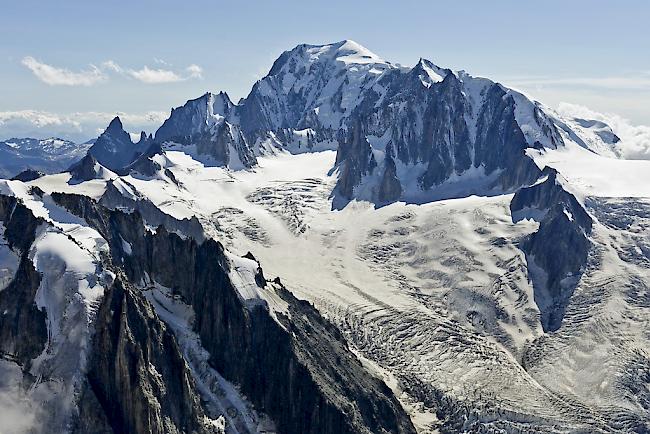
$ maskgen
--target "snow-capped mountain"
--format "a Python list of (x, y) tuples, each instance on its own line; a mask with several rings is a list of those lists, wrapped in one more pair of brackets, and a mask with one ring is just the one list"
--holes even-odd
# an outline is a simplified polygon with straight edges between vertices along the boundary
[(227, 94), (222, 92), (216, 95), (208, 93), (195, 100), (188, 101), (184, 106), (173, 110), (170, 116), (156, 132), (155, 139), (158, 143), (169, 142), (184, 145), (184, 150), (190, 147), (194, 148), (194, 154), (210, 158), (213, 164), (226, 166), (233, 169), (250, 168), (256, 163), (255, 154), (242, 134), (239, 126), (229, 121), (234, 113), (234, 106)]
[(41, 139), (25, 138), (14, 138), (0, 142), (0, 177), (9, 178), (29, 169), (46, 173), (53, 173), (67, 169), (73, 162), (81, 158), (87, 151), (90, 145), (76, 144), (70, 141), (56, 138)]
[(207, 93), (175, 109), (155, 134), (134, 142), (116, 117), (84, 156), (63, 173), (0, 182), (0, 404), (21, 432), (182, 433), (563, 433), (574, 432), (641, 433), (650, 431), (650, 313), (650, 162), (617, 159), (617, 133), (601, 121), (563, 116), (517, 92), (489, 80), (442, 68), (422, 58), (412, 68), (390, 63), (350, 40), (327, 45), (300, 45), (282, 54), (246, 98), (234, 104), (225, 93)]
[(556, 149), (568, 135), (587, 148), (601, 152), (612, 149), (618, 139), (604, 123), (580, 119), (562, 119), (551, 110), (517, 92), (485, 78), (474, 77), (463, 71), (453, 72), (422, 58), (412, 69), (388, 62), (353, 41), (342, 42), (322, 46), (300, 45), (282, 54), (274, 63), (268, 74), (254, 85), (249, 95), (235, 105), (225, 93), (214, 94), (208, 93), (173, 110), (170, 117), (156, 133), (155, 140), (169, 148), (182, 145), (196, 155), (213, 158), (208, 163), (238, 168), (254, 166), (258, 156), (278, 148), (294, 153), (333, 149), (338, 150), (336, 166), (340, 174), (336, 193), (341, 204), (353, 198), (385, 203), (401, 200), (421, 202), (444, 181), (482, 178), (483, 182), (472, 182), (466, 186), (476, 193), (498, 189), (511, 190), (532, 182), (539, 176), (539, 172), (524, 151), (528, 148)]

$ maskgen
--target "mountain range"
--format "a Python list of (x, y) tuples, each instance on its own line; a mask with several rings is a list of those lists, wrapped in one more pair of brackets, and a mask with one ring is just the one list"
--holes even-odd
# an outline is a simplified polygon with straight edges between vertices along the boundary
[(205, 94), (174, 109), (156, 132), (133, 141), (117, 116), (93, 143), (81, 146), (62, 141), (6, 141), (0, 152), (13, 152), (2, 168), (8, 177), (28, 168), (34, 171), (0, 183), (0, 402), (12, 432), (135, 433), (413, 433), (650, 432), (650, 161), (618, 159), (619, 136), (602, 121), (565, 116), (495, 81), (440, 67), (422, 58), (411, 68), (386, 61), (355, 42), (348, 40), (326, 45), (300, 45), (281, 54), (266, 75), (236, 104), (223, 92)]

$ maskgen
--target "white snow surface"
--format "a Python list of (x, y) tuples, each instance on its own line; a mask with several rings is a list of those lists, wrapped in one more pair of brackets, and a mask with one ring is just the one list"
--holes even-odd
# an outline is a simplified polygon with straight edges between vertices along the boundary
[[(487, 420), (499, 414), (540, 423), (554, 421), (570, 430), (592, 426), (577, 414), (574, 405), (585, 405), (592, 417), (601, 417), (609, 411), (596, 396), (601, 390), (575, 386), (574, 375), (581, 375), (579, 365), (572, 365), (570, 352), (561, 377), (540, 365), (533, 376), (522, 368), (522, 359), (531, 347), (555, 338), (543, 333), (525, 258), (516, 245), (517, 239), (536, 230), (537, 222), (528, 219), (513, 224), (508, 207), (512, 195), (491, 194), (430, 202), (396, 203), (378, 209), (364, 201), (353, 201), (340, 211), (332, 211), (329, 196), (337, 174), (329, 174), (335, 158), (333, 150), (295, 155), (281, 152), (259, 158), (259, 166), (249, 171), (232, 171), (216, 167), (207, 167), (182, 152), (167, 152), (168, 165), (181, 187), (162, 180), (142, 180), (128, 176), (125, 180), (164, 211), (181, 219), (196, 215), (210, 235), (223, 242), (233, 254), (229, 256), (234, 265), (231, 273), (242, 298), (257, 303), (266, 294), (254, 285), (255, 262), (238, 257), (248, 251), (254, 252), (268, 278), (278, 275), (291, 292), (315, 303), (322, 313), (343, 327), (350, 340), (368, 359), (398, 378), (407, 372), (442, 391), (447, 396), (474, 407), (477, 417)], [(566, 149), (554, 150), (535, 156), (536, 161), (550, 162), (551, 156), (561, 162), (555, 165), (582, 199), (608, 196), (613, 191), (581, 183), (582, 169), (572, 168), (570, 162), (598, 160), (603, 167), (593, 177), (604, 186), (613, 167), (631, 162), (599, 156), (571, 142)], [(434, 423), (427, 411), (403, 394), (402, 398), (416, 419)], [(610, 389), (606, 392), (618, 408), (636, 412), (634, 405)], [(601, 354), (584, 348), (583, 359), (595, 364)], [(555, 343), (565, 349), (575, 344), (574, 339), (565, 335)], [(477, 178), (461, 179), (443, 185), (443, 190)], [(618, 189), (634, 193), (634, 188), (621, 180)], [(615, 365), (608, 365), (605, 375), (618, 376)], [(650, 197), (639, 186), (638, 197)], [(409, 324), (408, 332), (402, 332), (405, 322)], [(449, 345), (449, 338), (459, 344)]]
[(227, 254), (230, 264), (229, 277), (239, 296), (246, 305), (251, 307), (258, 304), (263, 304), (263, 297), (255, 280), (255, 276), (257, 272), (258, 264), (254, 261), (250, 259), (241, 257), (228, 253)]
[(553, 150), (544, 150), (540, 151), (529, 149), (528, 153), (540, 168), (547, 166), (557, 169), (567, 180), (569, 185), (583, 196), (606, 197), (650, 197), (650, 160), (626, 160), (601, 155), (586, 149), (565, 137), (566, 146)]
[[(567, 430), (588, 429), (618, 411), (638, 413), (639, 407), (612, 385), (602, 387), (602, 381), (622, 375), (621, 364), (611, 358), (609, 346), (615, 346), (620, 321), (631, 321), (630, 328), (647, 321), (647, 315), (633, 310), (623, 293), (625, 286), (614, 283), (635, 276), (649, 282), (648, 270), (623, 264), (617, 255), (608, 253), (603, 261), (596, 258), (575, 293), (582, 302), (568, 309), (566, 332), (545, 335), (539, 321), (539, 312), (529, 275), (536, 270), (517, 247), (518, 239), (538, 229), (535, 220), (523, 220), (513, 224), (509, 210), (510, 196), (487, 191), (481, 196), (461, 197), (462, 183), (475, 184), (481, 173), (464, 175), (443, 185), (438, 193), (451, 199), (413, 197), (412, 204), (400, 202), (379, 208), (368, 202), (353, 201), (340, 211), (332, 211), (330, 194), (337, 176), (331, 172), (336, 152), (326, 151), (293, 155), (285, 152), (259, 157), (259, 166), (245, 172), (207, 166), (181, 151), (168, 151), (160, 163), (174, 174), (178, 186), (165, 178), (124, 177), (124, 194), (146, 196), (163, 211), (178, 218), (198, 217), (209, 235), (225, 243), (232, 265), (230, 274), (240, 295), (248, 303), (267, 302), (273, 315), (286, 309), (271, 291), (259, 289), (254, 283), (255, 262), (239, 257), (250, 250), (260, 262), (268, 279), (278, 275), (293, 294), (315, 303), (321, 312), (341, 327), (357, 350), (389, 376), (403, 379), (406, 373), (440, 391), (449, 399), (472, 408), (473, 417), (486, 421), (502, 418), (539, 424), (555, 424)], [(540, 167), (547, 164), (556, 168), (582, 201), (632, 196), (641, 201), (650, 197), (645, 163), (602, 157), (565, 138), (567, 146), (556, 150), (528, 151)], [(423, 432), (435, 432), (430, 410), (416, 404), (404, 393), (400, 396)], [(596, 246), (605, 246), (608, 234), (629, 244), (643, 235), (625, 235), (598, 223), (594, 229)], [(539, 351), (558, 362), (561, 372), (544, 359), (524, 370), (523, 365), (529, 351)], [(608, 301), (588, 297), (591, 282), (607, 282)], [(595, 312), (604, 312), (614, 302), (616, 315), (594, 316), (594, 322), (583, 320), (580, 312), (587, 304)], [(637, 333), (630, 337), (631, 348), (647, 348), (648, 339)], [(601, 384), (585, 380), (597, 371)], [(589, 334), (597, 327), (606, 327), (607, 333)], [(57, 184), (69, 190), (82, 185)], [(39, 185), (49, 185), (46, 176)]]

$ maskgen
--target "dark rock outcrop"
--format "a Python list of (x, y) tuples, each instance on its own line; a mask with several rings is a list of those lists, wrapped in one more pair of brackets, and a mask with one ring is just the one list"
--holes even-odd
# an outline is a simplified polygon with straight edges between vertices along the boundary
[(425, 190), (444, 181), (453, 173), (462, 173), (472, 165), (471, 146), (471, 141), (465, 116), (470, 110), (462, 92), (462, 85), (456, 76), (450, 73), (439, 83), (431, 84), (432, 95), (428, 98), (429, 102), (424, 113), (423, 142), (420, 146), (420, 156), (419, 160), (427, 162), (427, 168), (419, 181)]
[(102, 168), (94, 157), (89, 152), (85, 157), (69, 168), (69, 171), (71, 175), (71, 182), (83, 182), (98, 178), (102, 169)]
[(133, 143), (130, 136), (124, 129), (121, 121), (119, 117), (115, 117), (103, 133), (97, 139), (88, 151), (88, 154), (93, 156), (101, 165), (113, 171), (119, 171), (132, 163), (142, 154), (146, 151), (151, 144), (151, 142), (143, 132), (138, 143)]
[(173, 109), (170, 116), (156, 132), (155, 139), (156, 143), (172, 142), (182, 145), (195, 145), (197, 154), (211, 157), (218, 164), (230, 167), (239, 163), (244, 167), (252, 167), (257, 161), (254, 152), (238, 126), (227, 120), (235, 113), (235, 107), (226, 94), (222, 92), (218, 94), (207, 93), (197, 99), (188, 101), (184, 106)]
[[(385, 384), (368, 373), (350, 351), (337, 329), (328, 322), (309, 304), (298, 300), (278, 284), (267, 285), (261, 274), (255, 279), (259, 291), (268, 291), (288, 305), (287, 311), (272, 313), (266, 302), (251, 304), (242, 299), (229, 277), (230, 263), (221, 244), (210, 239), (197, 243), (194, 239), (180, 236), (160, 226), (154, 234), (147, 231), (138, 212), (129, 213), (103, 208), (87, 198), (60, 194), (52, 197), (72, 212), (84, 218), (108, 240), (114, 262), (120, 264), (131, 282), (141, 282), (150, 279), (168, 287), (195, 309), (194, 327), (210, 356), (210, 364), (224, 377), (237, 385), (260, 412), (270, 415), (281, 433), (382, 433), (414, 433), (410, 420)], [(124, 251), (124, 242), (129, 244), (129, 252)]]
[(379, 204), (393, 202), (399, 199), (402, 192), (402, 187), (398, 177), (395, 162), (393, 156), (392, 147), (388, 147), (384, 161), (384, 169), (379, 186), (378, 196), (377, 196)]
[(360, 182), (362, 177), (372, 172), (377, 166), (371, 147), (365, 136), (365, 131), (361, 121), (357, 119), (353, 123), (347, 133), (340, 133), (346, 137), (339, 141), (339, 148), (336, 159), (336, 163), (340, 168), (340, 173), (337, 187), (338, 193), (345, 199), (351, 199), (354, 193), (354, 189)]
[[(548, 167), (543, 170), (541, 178), (534, 185), (520, 189), (513, 197), (510, 207), (514, 222), (530, 216), (540, 222), (538, 230), (522, 241), (520, 247), (526, 254), (535, 292), (535, 300), (540, 310), (543, 329), (547, 331), (557, 330), (561, 325), (565, 309), (586, 264), (591, 244), (589, 237), (592, 228), (593, 220), (575, 196), (566, 190), (556, 170)], [(542, 269), (544, 276), (539, 276), (536, 268)]]
[[(210, 432), (203, 420), (204, 415), (192, 377), (172, 334), (157, 316), (151, 306), (139, 292), (125, 283), (119, 273), (117, 279), (106, 294), (97, 314), (95, 335), (93, 339), (93, 350), (87, 373), (88, 383), (84, 396), (94, 396), (102, 411), (98, 412), (98, 408), (88, 404), (81, 404), (87, 415), (94, 412), (93, 419), (100, 421), (100, 426), (108, 424), (114, 433), (150, 433), (154, 434), (181, 433), (205, 433)], [(80, 417), (76, 433), (82, 433), (89, 420)]]
[(42, 219), (34, 217), (30, 210), (23, 205), (18, 199), (0, 194), (0, 219), (5, 228), (4, 235), (9, 247), (21, 256), (19, 266), (13, 279), (6, 288), (0, 292), (0, 354), (18, 363), (27, 371), (32, 360), (44, 350), (48, 335), (46, 321), (46, 314), (38, 308), (34, 300), (41, 281), (40, 277), (29, 258), (29, 249), (35, 238), (38, 227), (45, 223)]
[(16, 180), (24, 182), (29, 182), (37, 179), (43, 176), (45, 176), (45, 173), (41, 171), (30, 169), (26, 169), (10, 179), (15, 180)]
[(150, 141), (152, 140), (147, 137), (146, 141), (152, 142), (144, 148), (144, 152), (140, 155), (131, 163), (117, 172), (119, 175), (126, 175), (134, 173), (134, 172), (148, 177), (153, 177), (162, 169), (161, 165), (153, 160), (152, 158), (156, 155), (164, 154), (164, 152), (159, 144)]
[(563, 185), (566, 181), (562, 179), (556, 169), (547, 166), (542, 170), (540, 178), (534, 185), (521, 188), (514, 196), (510, 204), (510, 208), (513, 220), (517, 221), (526, 217), (526, 212), (535, 210), (545, 212), (560, 204), (571, 214), (571, 218), (575, 219), (579, 226), (587, 232), (591, 230), (592, 220), (584, 208), (578, 201), (575, 196), (567, 191)]

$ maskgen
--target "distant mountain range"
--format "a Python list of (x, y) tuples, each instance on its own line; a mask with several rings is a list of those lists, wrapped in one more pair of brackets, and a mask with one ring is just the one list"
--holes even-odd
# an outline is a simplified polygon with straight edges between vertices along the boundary
[(0, 142), (0, 178), (10, 178), (25, 170), (30, 169), (47, 173), (53, 173), (65, 170), (74, 162), (82, 158), (90, 147), (90, 143), (77, 144), (70, 141), (57, 138), (40, 139), (26, 138), (13, 138)]

